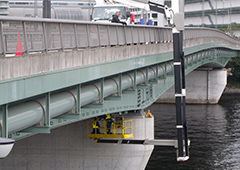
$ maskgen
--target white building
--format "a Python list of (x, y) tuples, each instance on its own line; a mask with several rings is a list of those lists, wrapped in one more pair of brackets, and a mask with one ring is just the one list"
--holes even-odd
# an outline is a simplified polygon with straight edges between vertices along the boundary
[[(185, 26), (204, 26), (214, 28), (218, 28), (227, 29), (231, 31), (232, 29), (231, 24), (233, 23), (240, 28), (240, 1), (238, 0), (185, 0)], [(240, 36), (240, 31), (238, 30), (234, 30), (234, 34), (238, 36)], [(165, 4), (170, 5), (170, 0), (165, 0)]]

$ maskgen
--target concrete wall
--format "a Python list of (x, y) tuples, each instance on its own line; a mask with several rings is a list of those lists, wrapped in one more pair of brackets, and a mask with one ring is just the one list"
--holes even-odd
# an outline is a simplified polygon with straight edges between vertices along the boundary
[[(186, 102), (189, 103), (204, 104), (208, 103), (213, 104), (219, 103), (218, 102), (226, 86), (227, 82), (227, 71), (223, 69), (219, 70), (213, 70), (209, 71), (209, 76), (207, 70), (196, 70), (192, 72), (188, 75), (186, 77)], [(175, 99), (174, 95), (175, 93), (174, 86), (172, 86), (169, 90), (164, 93), (157, 101), (157, 102), (164, 103), (175, 103)]]
[[(154, 147), (153, 146), (133, 145), (109, 144), (101, 144), (87, 138), (86, 135), (86, 121), (83, 121), (52, 130), (50, 134), (41, 134), (21, 140), (16, 142), (13, 150), (8, 157), (4, 159), (0, 159), (0, 170), (22, 170), (26, 169), (33, 170), (111, 170), (143, 170), (146, 166)], [(154, 139), (154, 118), (144, 118), (139, 114), (135, 115), (129, 115), (124, 118), (133, 120), (133, 134), (135, 139)]]
[[(86, 66), (88, 65), (122, 60), (125, 59), (142, 56), (162, 53), (169, 52), (173, 50), (173, 45), (171, 41), (167, 43), (151, 44), (147, 44), (124, 46), (107, 47), (89, 48), (80, 50), (76, 50), (57, 52), (53, 52), (37, 54), (25, 54), (20, 57), (8, 57), (0, 58), (0, 80), (4, 80), (26, 76), (38, 74), (42, 74), (53, 71), (60, 70), (82, 66)], [(183, 44), (185, 48), (213, 42), (223, 42), (227, 44), (236, 46), (236, 44), (232, 44), (220, 38), (197, 38), (193, 39), (185, 40)]]
[(77, 50), (58, 52), (53, 52), (38, 54), (28, 55), (24, 55), (20, 57), (12, 57), (0, 58), (0, 80), (10, 79), (19, 77), (32, 75), (37, 74), (41, 74), (47, 72), (64, 69), (77, 67), (78, 66), (83, 66), (107, 62), (120, 60), (147, 55), (161, 53), (173, 50), (172, 49), (172, 43), (164, 43), (160, 44), (136, 45), (126, 46), (106, 47), (92, 48)]

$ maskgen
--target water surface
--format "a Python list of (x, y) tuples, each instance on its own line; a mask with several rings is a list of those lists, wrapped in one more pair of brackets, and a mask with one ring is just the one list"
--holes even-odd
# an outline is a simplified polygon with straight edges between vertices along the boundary
[[(240, 170), (240, 97), (222, 97), (218, 105), (187, 105), (186, 109), (187, 115), (189, 138), (191, 140), (190, 153), (190, 159), (185, 162), (176, 162), (176, 150), (172, 147), (155, 147), (146, 169), (148, 170), (171, 169), (185, 170), (186, 169), (202, 169), (206, 170), (215, 169), (219, 170), (223, 169), (236, 170)], [(175, 121), (175, 105), (169, 104), (154, 104), (149, 108), (155, 117), (155, 139), (175, 139), (176, 135)]]

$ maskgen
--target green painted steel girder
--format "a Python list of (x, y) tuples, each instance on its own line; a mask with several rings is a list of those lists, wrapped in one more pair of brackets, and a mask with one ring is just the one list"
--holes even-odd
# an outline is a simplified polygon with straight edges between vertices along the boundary
[[(22, 133), (29, 136), (29, 130), (33, 133), (49, 133), (49, 128), (43, 128), (46, 126), (50, 126), (50, 129), (67, 124), (77, 121), (108, 113), (119, 112), (124, 112), (128, 110), (137, 110), (149, 106), (165, 91), (173, 85), (173, 70), (172, 61), (161, 64), (155, 63), (151, 65), (146, 65), (146, 68), (140, 69), (135, 69), (130, 72), (124, 73), (111, 78), (101, 79), (97, 82), (82, 86), (83, 85), (78, 84), (71, 90), (51, 95), (47, 93), (46, 97), (30, 101), (29, 102), (14, 106), (8, 108), (8, 133), (13, 133), (10, 135), (14, 138), (21, 138), (23, 137)], [(238, 56), (238, 52), (227, 48), (218, 47), (220, 48), (208, 48), (201, 51), (194, 49), (192, 53), (187, 50), (186, 63), (186, 73), (189, 73), (200, 66), (207, 64), (211, 64), (223, 67), (231, 57), (235, 57)], [(78, 112), (74, 114), (66, 114), (70, 112)], [(51, 118), (50, 122), (48, 123), (47, 117)], [(17, 132), (24, 129), (26, 129), (22, 132)], [(0, 112), (1, 116), (4, 112)], [(34, 128), (28, 128), (34, 126)], [(38, 124), (37, 127), (34, 125)]]
[[(76, 105), (78, 92), (77, 88), (67, 91), (51, 95), (49, 102), (49, 107), (45, 99), (47, 98), (41, 98), (36, 100), (32, 100), (22, 104), (10, 107), (8, 110), (9, 114), (8, 119), (8, 132), (11, 133), (21, 130), (34, 125), (40, 122), (40, 124), (46, 124), (46, 115), (45, 117), (46, 108), (49, 108), (49, 114), (51, 118), (55, 117), (68, 112), (73, 109), (77, 110), (76, 109)], [(84, 106), (98, 100), (101, 100), (101, 98), (109, 96), (118, 92), (118, 84), (116, 83), (118, 80), (118, 76), (113, 78), (109, 79), (96, 83), (94, 83), (81, 87), (80, 99), (81, 101), (80, 106)], [(133, 86), (134, 82), (133, 81), (134, 73), (130, 73), (122, 76), (121, 85), (121, 89), (125, 90)], [(136, 77), (136, 84), (144, 83), (147, 76), (143, 74), (143, 69), (138, 71)], [(154, 68), (151, 72), (150, 70), (148, 75), (149, 79), (155, 78), (155, 71)], [(169, 63), (166, 72), (172, 72), (172, 63)], [(159, 69), (158, 75), (164, 75), (164, 70)], [(0, 116), (2, 113), (0, 111)]]

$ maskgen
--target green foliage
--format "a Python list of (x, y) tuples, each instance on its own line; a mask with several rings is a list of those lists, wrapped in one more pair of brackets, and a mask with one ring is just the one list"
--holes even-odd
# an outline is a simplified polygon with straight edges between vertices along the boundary
[[(239, 88), (240, 86), (240, 56), (235, 58), (234, 58), (229, 61), (226, 67), (231, 69), (232, 76), (229, 76), (228, 79), (228, 83), (229, 81), (228, 85), (231, 86)], [(230, 26), (230, 28), (224, 29), (220, 29), (221, 31), (226, 33), (235, 38), (239, 38), (238, 39), (240, 38), (236, 36), (233, 32), (237, 30), (239, 30), (238, 27), (239, 26), (235, 23), (232, 23)]]
[(236, 88), (240, 89), (240, 83), (228, 82), (227, 85), (227, 87), (232, 88)]
[(227, 68), (231, 68), (232, 77), (231, 75), (228, 80), (233, 83), (240, 83), (240, 57), (238, 57), (231, 59), (231, 61), (227, 64)]
[(238, 26), (239, 25), (235, 23), (231, 23), (228, 27), (229, 28), (220, 28), (219, 30), (235, 38), (239, 39), (239, 37), (238, 37), (234, 34), (234, 30), (235, 31), (239, 30)]

